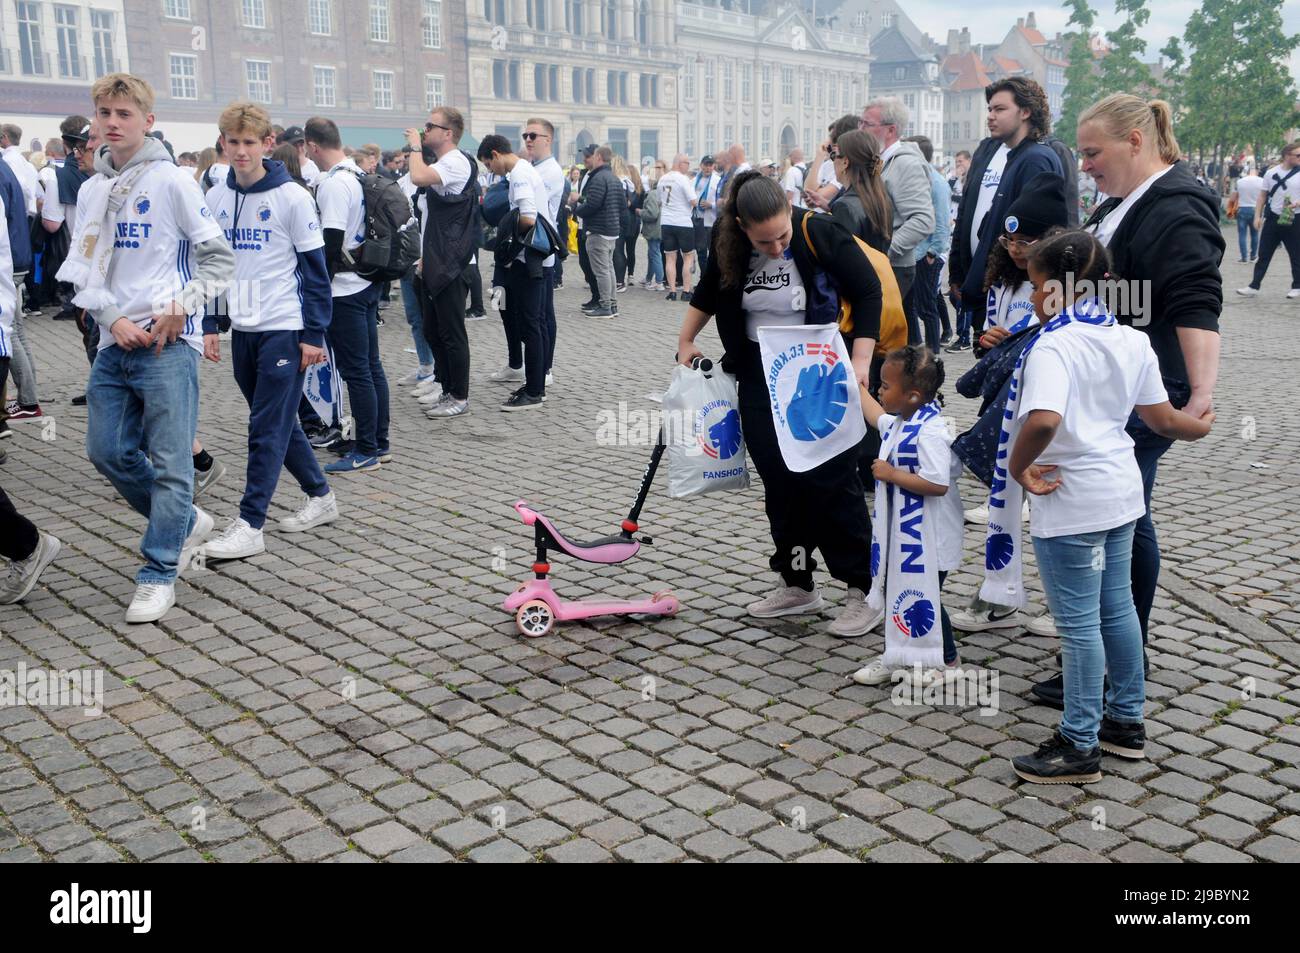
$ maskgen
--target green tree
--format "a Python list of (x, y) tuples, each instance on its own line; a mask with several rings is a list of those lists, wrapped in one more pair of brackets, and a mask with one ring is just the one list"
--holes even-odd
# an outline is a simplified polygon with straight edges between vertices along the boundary
[(1097, 99), (1098, 81), (1091, 44), (1096, 15), (1086, 0), (1065, 0), (1063, 6), (1072, 11), (1067, 25), (1076, 28), (1068, 34), (1069, 42), (1067, 55), (1069, 64), (1066, 69), (1061, 116), (1054, 125), (1054, 132), (1072, 147), (1077, 147), (1076, 136), (1077, 121), (1080, 114)]
[(1186, 67), (1186, 57), (1178, 37), (1171, 36), (1167, 44), (1160, 51), (1161, 57), (1166, 61), (1164, 69), (1163, 79), (1160, 85), (1160, 94), (1169, 102), (1177, 122), (1182, 107), (1184, 74)]
[(1150, 69), (1141, 59), (1148, 44), (1138, 34), (1139, 29), (1145, 26), (1151, 16), (1144, 0), (1115, 0), (1115, 12), (1126, 17), (1119, 26), (1105, 34), (1110, 49), (1100, 62), (1099, 93), (1102, 97), (1115, 93), (1142, 95), (1150, 91), (1153, 85)]

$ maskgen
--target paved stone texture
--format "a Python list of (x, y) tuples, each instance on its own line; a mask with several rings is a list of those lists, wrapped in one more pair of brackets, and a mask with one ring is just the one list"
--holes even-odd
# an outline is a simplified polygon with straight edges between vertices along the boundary
[[(0, 860), (430, 861), (1079, 860), (1295, 861), (1300, 858), (1300, 546), (1297, 381), (1291, 372), (1300, 302), (1286, 302), (1283, 255), (1254, 302), (1234, 297), (1247, 268), (1225, 263), (1224, 354), (1215, 433), (1200, 445), (1176, 447), (1162, 462), (1155, 507), (1166, 562), (1152, 622), (1148, 762), (1105, 761), (1105, 780), (1085, 788), (1019, 785), (1007, 760), (1046, 737), (1058, 713), (1029, 703), (1028, 686), (1055, 669), (1056, 640), (1006, 632), (959, 636), (963, 660), (1000, 673), (999, 710), (893, 704), (888, 689), (856, 686), (846, 677), (880, 648), (878, 636), (840, 642), (826, 634), (826, 619), (748, 620), (742, 607), (770, 587), (761, 486), (739, 495), (672, 501), (661, 477), (642, 518), (655, 543), (623, 566), (599, 567), (554, 557), (554, 582), (565, 595), (626, 598), (671, 588), (685, 604), (677, 618), (600, 618), (527, 641), (499, 603), (529, 573), (531, 537), (509, 506), (526, 497), (579, 539), (614, 531), (636, 489), (654, 430), (630, 434), (633, 445), (598, 445), (599, 415), (657, 411), (647, 396), (666, 387), (682, 306), (637, 289), (621, 296), (619, 320), (583, 318), (576, 261), (557, 300), (561, 334), (548, 405), (530, 416), (498, 413), (506, 389), (485, 379), (504, 357), (499, 321), (472, 322), (473, 413), (446, 423), (426, 421), (404, 389), (393, 388), (393, 461), (378, 472), (336, 479), (343, 519), (304, 538), (269, 532), (265, 555), (186, 574), (175, 609), (157, 625), (125, 626), (142, 524), (84, 459), (85, 409), (69, 407), (87, 371), (71, 324), (29, 318), (46, 408), (57, 416), (56, 440), (42, 442), (38, 424), (17, 425), (0, 478), (23, 512), (63, 540), (65, 550), (24, 604), (0, 609), (0, 667), (103, 668), (107, 711), (95, 719), (69, 708), (0, 707)], [(232, 471), (202, 502), (220, 520), (235, 516), (242, 482), (247, 413), (226, 364), (203, 366), (202, 439)], [(414, 364), (398, 300), (380, 334), (386, 366), (395, 379)], [(969, 567), (949, 580), (951, 605), (970, 596), (982, 534), (969, 528)], [(287, 478), (273, 506), (272, 521), (297, 503)], [(947, 409), (964, 427), (975, 407), (951, 398)], [(950, 380), (971, 362), (964, 354), (950, 360)], [(703, 349), (719, 352), (711, 329)]]

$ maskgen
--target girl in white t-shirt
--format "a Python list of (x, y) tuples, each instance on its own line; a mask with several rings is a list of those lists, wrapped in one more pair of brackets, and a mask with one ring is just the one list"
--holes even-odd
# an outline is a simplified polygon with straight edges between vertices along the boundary
[[(859, 389), (864, 416), (881, 434), (880, 457), (871, 465), (878, 492), (891, 487), (896, 489), (895, 506), (900, 506), (903, 493), (923, 500), (920, 560), (915, 560), (937, 569), (936, 596), (948, 574), (959, 567), (962, 553), (963, 511), (957, 484), (962, 462), (950, 451), (952, 437), (939, 411), (943, 402), (939, 391), (944, 379), (943, 363), (926, 346), (917, 344), (895, 350), (887, 356), (881, 368), (879, 403), (862, 384)], [(873, 523), (873, 576), (882, 562), (888, 575), (908, 568), (895, 560), (878, 558), (877, 552), (890, 553), (893, 521), (875, 516)], [(859, 684), (879, 684), (890, 681), (897, 665), (887, 663), (888, 651), (852, 675)], [(953, 670), (960, 665), (947, 611), (939, 603), (944, 665)], [(915, 452), (906, 460), (900, 454), (900, 430), (914, 423), (921, 424), (914, 441)], [(875, 580), (872, 587), (889, 593), (898, 579)], [(906, 580), (906, 585), (924, 588), (918, 580)], [(886, 612), (885, 626), (891, 625), (893, 616)]]
[[(1088, 783), (1100, 780), (1100, 751), (1134, 759), (1143, 758), (1144, 665), (1141, 632), (1132, 597), (1131, 560), (1135, 521), (1145, 513), (1142, 479), (1125, 426), (1134, 409), (1149, 428), (1171, 439), (1195, 440), (1209, 433), (1213, 412), (1199, 419), (1173, 408), (1166, 395), (1155, 354), (1145, 333), (1117, 323), (1098, 295), (1098, 283), (1109, 279), (1107, 250), (1090, 233), (1072, 229), (1039, 242), (1030, 253), (1028, 265), (1035, 309), (1044, 329), (1022, 355), (1012, 380), (1003, 435), (1011, 448), (1007, 465), (994, 479), (1010, 477), (1037, 497), (1031, 512), (1031, 535), (1049, 605), (1060, 635), (1065, 710), (1058, 731), (1033, 754), (1012, 758), (1014, 771), (1026, 780), (1042, 783)], [(1103, 678), (1109, 675), (1109, 686), (1103, 698)]]

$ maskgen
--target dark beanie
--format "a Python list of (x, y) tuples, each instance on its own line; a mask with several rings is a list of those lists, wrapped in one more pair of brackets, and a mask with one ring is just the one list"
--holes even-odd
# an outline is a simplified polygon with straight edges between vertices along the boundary
[(1068, 223), (1063, 179), (1060, 175), (1050, 172), (1042, 172), (1029, 181), (1008, 209), (1002, 225), (1005, 232), (1012, 235), (1022, 234), (1037, 238), (1042, 236), (1053, 226), (1065, 227)]

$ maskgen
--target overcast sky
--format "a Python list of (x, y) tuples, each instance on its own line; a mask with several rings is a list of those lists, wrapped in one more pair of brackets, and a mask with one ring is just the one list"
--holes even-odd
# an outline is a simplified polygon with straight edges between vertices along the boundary
[[(1030, 9), (1035, 11), (1038, 29), (1048, 37), (1066, 30), (1069, 13), (1058, 2), (1045, 3), (1026, 0), (986, 0), (975, 7), (959, 5), (952, 0), (908, 0), (904, 7), (908, 15), (923, 31), (942, 42), (951, 26), (969, 25), (974, 43), (995, 43), (1001, 41), (1018, 17), (1024, 17)], [(1201, 4), (1195, 0), (1159, 0), (1148, 5), (1152, 15), (1141, 35), (1148, 43), (1146, 60), (1154, 61), (1170, 36), (1182, 37), (1188, 18)], [(1103, 33), (1123, 21), (1115, 15), (1113, 0), (1092, 0), (1092, 5), (1098, 12), (1098, 29)], [(1300, 2), (1284, 3), (1283, 13), (1284, 29), (1291, 34), (1300, 33)], [(1291, 60), (1292, 73), (1300, 86), (1300, 51)], [(978, 17), (971, 15), (977, 9)]]

